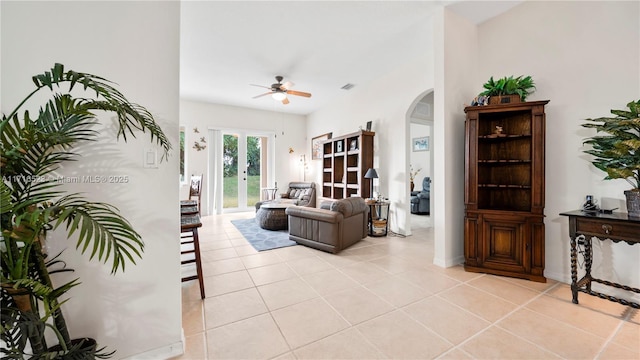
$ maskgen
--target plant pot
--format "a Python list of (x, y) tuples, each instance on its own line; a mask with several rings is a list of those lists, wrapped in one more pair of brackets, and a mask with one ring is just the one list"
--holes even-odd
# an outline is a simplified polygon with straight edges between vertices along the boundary
[(629, 217), (640, 218), (640, 189), (636, 189), (632, 190), (623, 191), (626, 197), (626, 201), (627, 211)]
[(520, 103), (522, 102), (520, 97), (517, 93), (512, 95), (507, 95), (491, 96), (489, 99), (489, 105), (503, 104)]
[(58, 353), (56, 358), (60, 358), (89, 359), (95, 359), (95, 355), (97, 350), (97, 343), (95, 339), (89, 338), (81, 338), (77, 339), (72, 339), (71, 342), (72, 351), (64, 351), (61, 345), (56, 345), (49, 348), (47, 351), (51, 353), (54, 352)]
[(16, 305), (19, 310), (23, 312), (32, 312), (31, 301), (31, 297), (30, 293), (28, 289), (22, 288), (15, 289), (12, 284), (4, 283), (1, 286), (12, 298)]

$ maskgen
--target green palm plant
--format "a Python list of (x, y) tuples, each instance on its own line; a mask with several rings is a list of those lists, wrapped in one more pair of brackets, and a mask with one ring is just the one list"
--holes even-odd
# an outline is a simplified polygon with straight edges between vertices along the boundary
[(640, 100), (628, 102), (626, 110), (610, 110), (615, 117), (603, 117), (592, 119), (586, 119), (589, 123), (582, 124), (583, 127), (596, 129), (598, 133), (603, 133), (607, 135), (598, 135), (585, 139), (584, 144), (591, 145), (592, 149), (583, 151), (593, 156), (592, 164), (607, 174), (605, 179), (624, 179), (631, 185), (634, 191), (640, 191)]
[[(68, 193), (59, 188), (61, 184), (53, 175), (63, 162), (76, 160), (79, 154), (73, 151), (78, 144), (97, 140), (98, 133), (91, 128), (98, 122), (97, 113), (105, 112), (115, 114), (118, 128), (117, 137), (126, 141), (137, 132), (149, 133), (151, 140), (163, 148), (163, 161), (168, 155), (172, 145), (151, 114), (143, 107), (129, 101), (106, 79), (91, 74), (65, 70), (63, 64), (55, 64), (51, 70), (33, 77), (35, 89), (23, 99), (9, 115), (3, 114), (0, 124), (0, 164), (3, 180), (0, 186), (1, 269), (0, 274), (3, 304), (1, 321), (2, 329), (1, 339), (8, 345), (3, 351), (7, 358), (23, 358), (28, 341), (34, 358), (68, 358), (107, 357), (114, 354), (86, 347), (83, 340), (78, 343), (71, 339), (60, 306), (65, 302), (59, 299), (80, 282), (76, 279), (55, 288), (50, 276), (62, 271), (69, 271), (57, 257), (52, 258), (43, 251), (43, 240), (47, 231), (64, 228), (68, 237), (77, 236), (76, 249), (92, 258), (105, 263), (111, 261), (111, 272), (124, 271), (127, 263), (135, 263), (145, 249), (141, 237), (115, 207), (105, 203), (87, 201), (79, 193)], [(50, 98), (34, 117), (22, 109), (37, 92), (50, 91)], [(47, 329), (52, 330), (58, 340), (58, 346), (47, 347), (44, 334)], [(96, 96), (87, 98), (76, 97), (70, 93), (77, 87)]]
[(483, 85), (484, 91), (479, 94), (479, 95), (485, 96), (519, 95), (522, 102), (525, 101), (528, 95), (530, 95), (535, 89), (535, 84), (531, 76), (521, 76), (516, 77), (510, 76), (501, 78), (496, 81), (492, 77)]

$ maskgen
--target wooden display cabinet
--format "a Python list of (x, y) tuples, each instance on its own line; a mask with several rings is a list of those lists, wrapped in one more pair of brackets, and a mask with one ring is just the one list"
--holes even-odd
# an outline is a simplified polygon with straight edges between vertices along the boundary
[(465, 270), (517, 277), (546, 283), (544, 275), (544, 204), (545, 174), (544, 170), (545, 138), (545, 116), (544, 107), (549, 100), (501, 105), (477, 106), (466, 107), (465, 142), (465, 201), (464, 242)]
[(367, 198), (371, 196), (369, 182), (364, 177), (367, 170), (373, 166), (373, 141), (375, 132), (360, 131), (358, 132), (337, 137), (327, 140), (322, 145), (323, 152), (322, 183), (322, 197), (334, 199), (339, 199), (357, 196)]

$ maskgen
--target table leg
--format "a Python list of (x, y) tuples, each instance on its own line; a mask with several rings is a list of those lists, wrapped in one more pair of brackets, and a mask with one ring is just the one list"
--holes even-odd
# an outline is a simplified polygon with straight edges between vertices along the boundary
[(584, 240), (585, 250), (584, 254), (585, 264), (585, 268), (586, 272), (585, 279), (587, 279), (586, 287), (587, 291), (591, 292), (591, 278), (592, 280), (591, 273), (593, 255), (592, 240), (591, 236), (584, 236)]
[(571, 269), (571, 278), (572, 282), (571, 285), (572, 297), (572, 301), (574, 304), (578, 304), (578, 298), (577, 275), (577, 241), (576, 236), (572, 234), (570, 242)]
[(196, 271), (199, 283), (200, 289), (201, 299), (205, 299), (205, 290), (204, 286), (203, 275), (200, 252), (198, 229), (194, 227), (193, 231), (193, 235), (194, 245), (196, 260)]

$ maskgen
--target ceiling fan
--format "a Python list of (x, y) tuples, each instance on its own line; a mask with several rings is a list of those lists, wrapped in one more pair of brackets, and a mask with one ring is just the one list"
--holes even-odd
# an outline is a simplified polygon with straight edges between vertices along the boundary
[(308, 98), (311, 97), (311, 94), (306, 92), (291, 90), (291, 88), (294, 84), (288, 81), (282, 84), (283, 76), (276, 76), (277, 83), (272, 84), (270, 87), (260, 85), (250, 84), (251, 85), (265, 88), (270, 90), (268, 92), (252, 97), (257, 98), (267, 95), (272, 95), (273, 100), (281, 101), (284, 105), (289, 104), (289, 101), (287, 97), (287, 94), (306, 97)]

